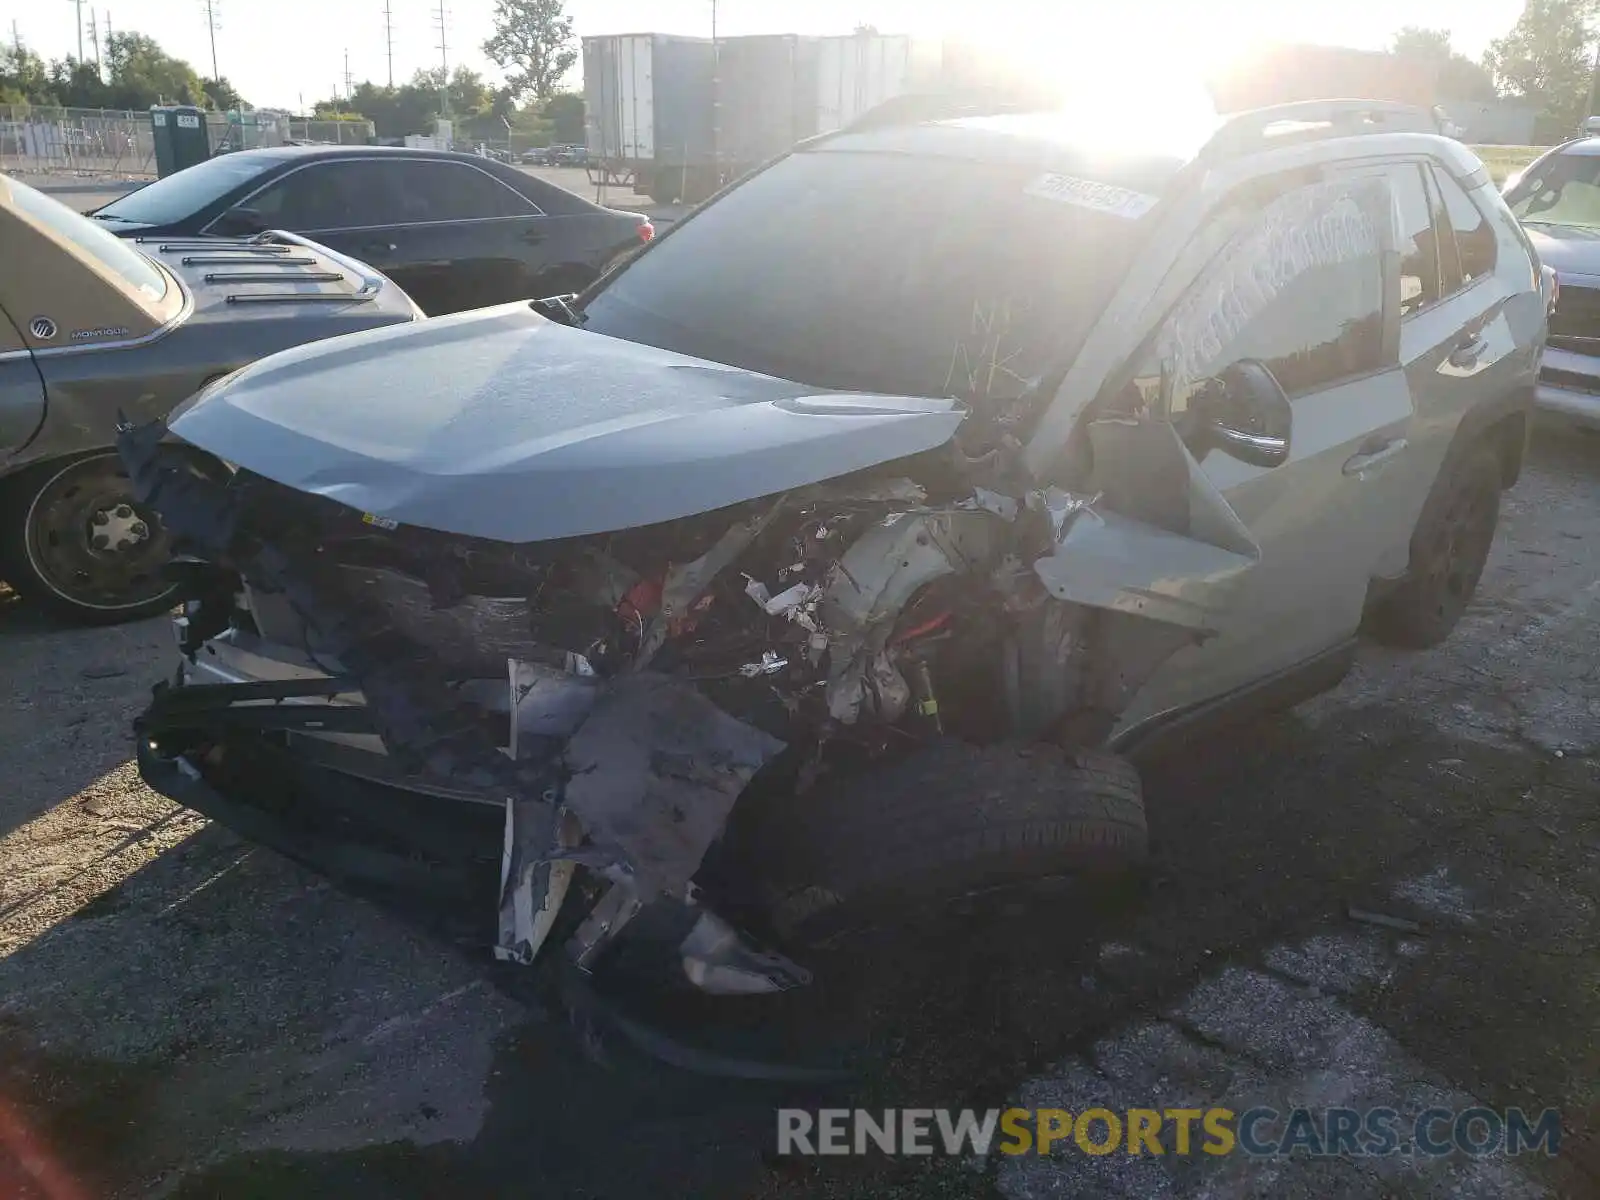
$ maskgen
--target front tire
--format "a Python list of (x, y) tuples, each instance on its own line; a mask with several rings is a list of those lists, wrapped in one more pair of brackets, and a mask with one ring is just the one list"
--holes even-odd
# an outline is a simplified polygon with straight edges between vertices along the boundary
[(1125, 869), (1146, 857), (1148, 838), (1140, 781), (1134, 767), (1116, 755), (1095, 751), (1065, 751), (1047, 744), (977, 746), (948, 740), (918, 750), (888, 766), (859, 773), (831, 787), (825, 782), (767, 818), (744, 866), (761, 879), (767, 918), (773, 932), (791, 944), (817, 943), (845, 930), (956, 903), (976, 893), (1064, 875), (1107, 874)]
[(1448, 460), (1423, 510), (1412, 539), (1410, 569), (1403, 583), (1380, 601), (1368, 619), (1369, 632), (1380, 643), (1406, 649), (1427, 649), (1442, 643), (1456, 626), (1475, 592), (1497, 529), (1503, 474), (1501, 458), (1493, 446), (1480, 442)]
[(117, 456), (110, 451), (42, 464), (8, 480), (0, 499), (0, 572), (23, 597), (69, 622), (86, 625), (113, 624), (157, 615), (173, 605), (177, 588), (161, 571), (170, 556), (167, 538), (156, 518), (136, 504), (130, 482)]

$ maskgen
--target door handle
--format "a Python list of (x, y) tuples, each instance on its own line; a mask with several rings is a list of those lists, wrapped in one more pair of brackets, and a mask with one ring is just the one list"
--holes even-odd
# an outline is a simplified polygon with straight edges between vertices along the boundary
[(373, 241), (364, 244), (361, 249), (363, 254), (374, 254), (393, 253), (397, 248), (396, 243), (380, 241)]
[(1488, 348), (1488, 341), (1480, 334), (1471, 334), (1464, 337), (1456, 346), (1449, 356), (1448, 360), (1451, 366), (1460, 369), (1469, 369), (1477, 364), (1478, 360)]
[(535, 229), (527, 229), (520, 235), (522, 241), (531, 245), (537, 245), (542, 243), (546, 238), (546, 234), (543, 230)]
[(1408, 441), (1403, 438), (1396, 438), (1369, 450), (1364, 448), (1345, 462), (1342, 469), (1344, 475), (1357, 475), (1381, 465), (1403, 453), (1408, 447)]

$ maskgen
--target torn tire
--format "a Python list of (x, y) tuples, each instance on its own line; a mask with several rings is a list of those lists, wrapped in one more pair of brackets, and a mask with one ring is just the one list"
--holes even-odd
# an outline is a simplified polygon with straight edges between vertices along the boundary
[(947, 740), (883, 767), (858, 773), (835, 784), (824, 781), (781, 811), (767, 815), (754, 842), (765, 850), (747, 866), (763, 875), (766, 915), (774, 933), (793, 944), (815, 942), (850, 927), (950, 903), (977, 892), (1067, 874), (1107, 874), (1126, 869), (1146, 857), (1148, 840), (1141, 785), (1135, 768), (1120, 757), (1100, 751), (1066, 751), (1045, 744), (978, 746)]
[(1411, 542), (1411, 567), (1404, 581), (1378, 603), (1366, 620), (1367, 631), (1380, 643), (1401, 648), (1425, 649), (1442, 643), (1459, 621), (1474, 593), (1492, 544), (1497, 525), (1503, 474), (1501, 459), (1493, 446), (1480, 441), (1448, 460), (1422, 512)]

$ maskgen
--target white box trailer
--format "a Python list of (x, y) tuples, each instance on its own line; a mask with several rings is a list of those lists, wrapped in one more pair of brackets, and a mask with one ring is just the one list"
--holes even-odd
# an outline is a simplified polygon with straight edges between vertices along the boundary
[(902, 94), (936, 84), (942, 57), (941, 44), (905, 35), (858, 34), (849, 36), (820, 38), (818, 47), (816, 132), (823, 133), (842, 128), (884, 102)]
[(612, 182), (629, 182), (639, 194), (661, 190), (661, 180), (673, 172), (680, 183), (685, 172), (711, 173), (714, 143), (712, 100), (713, 52), (710, 40), (655, 33), (590, 36), (582, 39), (587, 154), (591, 174)]

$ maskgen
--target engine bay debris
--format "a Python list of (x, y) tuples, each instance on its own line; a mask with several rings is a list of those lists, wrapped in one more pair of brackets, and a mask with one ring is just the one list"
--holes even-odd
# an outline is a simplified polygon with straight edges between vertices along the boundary
[[(496, 955), (511, 962), (532, 963), (555, 931), (561, 910), (581, 895), (588, 915), (566, 935), (566, 960), (585, 971), (644, 913), (671, 907), (684, 977), (702, 990), (745, 994), (804, 983), (805, 970), (752, 939), (700, 885), (703, 869), (755, 779), (800, 805), (820, 780), (946, 737), (985, 742), (1094, 713), (1080, 728), (1105, 731), (1117, 705), (1176, 648), (1203, 634), (1230, 585), (1256, 561), (1242, 527), (1179, 443), (1150, 423), (1105, 421), (1095, 433), (1096, 470), (1084, 489), (994, 490), (938, 463), (895, 464), (655, 526), (528, 544), (501, 543), (408, 525), (377, 527), (352, 508), (239, 470), (225, 481), (198, 470), (159, 425), (123, 430), (118, 444), (140, 500), (161, 514), (180, 550), (235, 578), (189, 606), (185, 620), (242, 645), (290, 647), (318, 672), (346, 681), (312, 703), (340, 702), (376, 733), (392, 766), (384, 777), (504, 806)], [(208, 756), (269, 709), (241, 710), (222, 695), (210, 719), (192, 702), (182, 741), (165, 750), (202, 776)], [(1018, 646), (1044, 628), (1063, 669), (1044, 698), (1019, 694)], [(1172, 476), (1148, 494), (1126, 494), (1126, 465), (1156, 461)], [(285, 733), (303, 745), (330, 735), (311, 721)], [(1166, 633), (1129, 641), (1126, 621)]]

